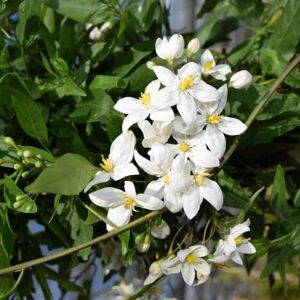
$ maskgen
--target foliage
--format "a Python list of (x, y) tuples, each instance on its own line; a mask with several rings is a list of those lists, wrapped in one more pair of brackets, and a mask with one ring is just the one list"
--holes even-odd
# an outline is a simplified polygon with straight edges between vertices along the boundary
[[(154, 73), (146, 67), (146, 61), (162, 62), (155, 56), (154, 47), (156, 38), (170, 32), (167, 9), (158, 1), (41, 0), (3, 1), (0, 5), (0, 123), (1, 133), (0, 144), (1, 174), (0, 187), (2, 195), (0, 202), (0, 268), (42, 256), (41, 245), (51, 250), (80, 244), (106, 232), (103, 221), (107, 211), (92, 204), (83, 190), (96, 173), (102, 155), (107, 156), (112, 141), (120, 134), (123, 115), (113, 110), (114, 103), (124, 95), (137, 96), (154, 77)], [(286, 288), (285, 269), (299, 253), (300, 182), (299, 173), (300, 156), (299, 139), (300, 113), (300, 72), (298, 67), (279, 86), (269, 102), (240, 140), (240, 144), (234, 155), (217, 176), (224, 194), (226, 209), (219, 212), (211, 221), (212, 232), (226, 228), (236, 215), (236, 210), (250, 217), (252, 230), (250, 236), (258, 252), (247, 259), (246, 265), (249, 271), (260, 257), (267, 257), (266, 265), (261, 269), (261, 277), (268, 276), (272, 283), (278, 271)], [(249, 89), (240, 91), (230, 90), (225, 113), (245, 121), (260, 99), (299, 50), (300, 29), (300, 2), (296, 0), (274, 0), (265, 5), (262, 1), (223, 0), (206, 2), (197, 17), (207, 16), (202, 25), (193, 32), (184, 34), (186, 41), (197, 36), (205, 48), (230, 39), (229, 34), (240, 27), (249, 29), (249, 39), (231, 50), (226, 49), (221, 53), (216, 53), (219, 60), (230, 64), (233, 70), (248, 69), (254, 77), (254, 83)], [(38, 281), (46, 300), (52, 298), (47, 279), (56, 280), (63, 295), (69, 291), (75, 291), (85, 298), (90, 292), (90, 283), (80, 287), (70, 276), (70, 270), (84, 260), (101, 257), (105, 265), (105, 246), (84, 250), (65, 259), (56, 260), (47, 265), (40, 265), (26, 271), (26, 283), (21, 283), (15, 291), (18, 296), (30, 298), (34, 291), (34, 279)], [(164, 218), (171, 227), (171, 235), (165, 240), (152, 238), (150, 251), (140, 254), (134, 246), (138, 236), (150, 230), (151, 224), (161, 222), (159, 217), (122, 234), (109, 243), (121, 242), (121, 260), (128, 265), (139, 255), (147, 267), (157, 253), (163, 253), (175, 235), (178, 243), (184, 238), (184, 232), (192, 232), (190, 238), (203, 235), (204, 228), (197, 227), (197, 222), (209, 214), (209, 207), (204, 206), (196, 218), (184, 224), (184, 231), (180, 229), (180, 214), (164, 213)], [(9, 274), (0, 276), (0, 297), (6, 295), (17, 278)], [(86, 29), (87, 22), (101, 27), (106, 21), (110, 23), (97, 41), (89, 39), (92, 28)], [(44, 231), (31, 233), (30, 224), (33, 220), (44, 227)], [(263, 186), (264, 190), (249, 206), (250, 197)], [(219, 224), (219, 217), (225, 222)]]

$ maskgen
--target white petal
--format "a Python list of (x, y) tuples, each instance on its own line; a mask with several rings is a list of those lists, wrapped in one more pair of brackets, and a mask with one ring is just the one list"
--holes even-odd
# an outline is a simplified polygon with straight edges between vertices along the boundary
[(232, 253), (230, 257), (231, 259), (231, 260), (240, 265), (243, 265), (243, 262), (240, 255), (238, 251), (236, 251)]
[(152, 181), (147, 185), (145, 192), (145, 194), (151, 195), (156, 197), (160, 199), (162, 199), (163, 195), (163, 191), (164, 185), (162, 180), (160, 179)]
[(144, 139), (148, 139), (153, 137), (157, 134), (156, 133), (154, 129), (150, 123), (149, 121), (145, 120), (140, 122), (139, 121), (138, 126), (141, 130), (143, 134), (144, 138)]
[(211, 270), (211, 269), (208, 263), (203, 259), (199, 259), (199, 263), (195, 264), (194, 267), (198, 273), (204, 275), (204, 276), (208, 276), (210, 274)]
[(182, 210), (182, 199), (180, 195), (178, 194), (176, 194), (166, 186), (164, 189), (164, 199), (166, 206), (171, 212), (176, 213)]
[(131, 97), (126, 97), (117, 101), (117, 102), (114, 107), (114, 109), (125, 114), (133, 114), (138, 113), (145, 110), (145, 106), (140, 102), (136, 99)]
[(175, 34), (173, 35), (172, 35), (169, 41), (169, 44), (168, 44), (170, 56), (172, 58), (179, 58), (182, 56), (184, 48), (184, 40), (182, 36), (183, 35)]
[(102, 183), (109, 181), (110, 177), (109, 173), (102, 171), (98, 171), (93, 179), (89, 182), (87, 186), (85, 187), (84, 192), (85, 193), (93, 186), (97, 184)]
[(189, 76), (194, 76), (199, 75), (200, 77), (200, 67), (197, 63), (193, 62), (190, 62), (186, 64), (178, 70), (178, 76), (182, 79)]
[(175, 117), (174, 113), (172, 109), (166, 109), (162, 110), (156, 110), (151, 112), (150, 115), (150, 119), (155, 120), (153, 121), (169, 122), (173, 121)]
[(112, 208), (109, 209), (107, 216), (108, 220), (110, 220), (115, 225), (120, 227), (128, 223), (132, 214), (132, 208), (126, 209), (123, 204), (122, 205)]
[(175, 90), (171, 90), (168, 88), (163, 88), (158, 92), (154, 94), (151, 98), (151, 104), (153, 108), (158, 109), (163, 109), (168, 108), (174, 105), (178, 102), (179, 96), (179, 91)]
[(164, 37), (163, 39), (159, 38), (156, 40), (155, 47), (156, 52), (159, 57), (163, 59), (166, 59), (168, 54), (167, 50), (168, 48), (168, 42), (166, 38)]
[(133, 125), (144, 120), (148, 117), (149, 113), (149, 111), (143, 111), (136, 113), (128, 115), (127, 115), (123, 121), (122, 127), (122, 131), (125, 132)]
[(217, 128), (227, 135), (239, 135), (243, 133), (247, 128), (247, 127), (244, 123), (237, 119), (228, 117), (222, 117), (220, 121), (217, 125)]
[(162, 274), (154, 274), (156, 275), (149, 273), (147, 277), (144, 282), (144, 285), (148, 285), (152, 283), (158, 279), (158, 278), (162, 276)]
[(109, 157), (112, 161), (114, 166), (130, 162), (131, 161), (133, 157), (133, 153), (136, 141), (136, 139), (132, 131), (128, 131), (119, 135), (113, 142), (111, 146), (110, 151)]
[(191, 285), (189, 286), (193, 285), (193, 284), (195, 277), (195, 273), (194, 269), (192, 265), (188, 263), (184, 263), (181, 269), (181, 273), (186, 284)]
[(137, 206), (150, 210), (158, 210), (162, 209), (165, 205), (164, 202), (157, 198), (156, 197), (145, 194), (138, 194), (136, 198)]
[(203, 186), (201, 186), (199, 187), (199, 191), (203, 198), (207, 200), (216, 210), (220, 210), (223, 204), (223, 194), (221, 189), (217, 183), (207, 178), (205, 178), (203, 182)]
[(169, 170), (173, 162), (173, 157), (174, 159), (175, 154), (172, 148), (167, 146), (168, 145), (164, 145), (157, 143), (155, 143), (152, 147), (150, 153), (151, 161), (153, 161), (156, 165), (160, 167), (160, 169), (165, 171)]
[(124, 184), (124, 189), (126, 193), (127, 196), (132, 198), (135, 199), (136, 197), (136, 191), (134, 183), (130, 181), (125, 181)]
[(193, 97), (192, 97), (185, 93), (181, 93), (178, 101), (177, 106), (178, 111), (186, 124), (189, 125), (194, 123), (196, 119), (197, 114), (195, 101), (194, 101)]
[(193, 185), (183, 194), (182, 198), (183, 208), (186, 215), (189, 219), (190, 219), (194, 218), (197, 214), (200, 208), (201, 202), (202, 204), (202, 199), (199, 194), (198, 189), (195, 185)]
[(136, 151), (134, 151), (134, 156), (135, 160), (139, 167), (143, 169), (147, 174), (152, 175), (159, 175), (161, 174), (161, 170), (159, 166), (149, 160), (148, 160), (142, 156)]
[(170, 233), (170, 228), (168, 224), (167, 224), (163, 219), (159, 225), (155, 225), (155, 224), (151, 226), (151, 235), (156, 238), (161, 239), (165, 239)]
[(214, 155), (220, 160), (223, 156), (225, 152), (226, 148), (226, 140), (224, 134), (213, 125), (208, 124), (205, 131), (205, 141), (208, 147), (213, 154)]
[(217, 110), (214, 113), (218, 115), (223, 111), (227, 102), (228, 92), (227, 84), (223, 84), (218, 90), (220, 95), (220, 99)]
[(189, 157), (195, 164), (198, 167), (211, 168), (219, 166), (219, 159), (208, 150), (207, 150), (205, 146), (200, 145), (194, 147), (190, 150)]
[(175, 74), (173, 72), (166, 68), (161, 66), (155, 66), (154, 68), (153, 66), (153, 71), (154, 71), (158, 79), (164, 86), (168, 86), (173, 87), (171, 86), (176, 86), (179, 84), (179, 80)]
[(180, 272), (181, 267), (181, 263), (176, 256), (175, 258), (169, 259), (168, 259), (161, 264), (161, 269), (163, 273), (167, 275), (171, 274), (175, 274)]
[(125, 177), (133, 175), (139, 175), (139, 172), (135, 165), (131, 163), (124, 163), (126, 164), (118, 165), (116, 166), (111, 174), (111, 178), (116, 181), (117, 181)]
[(183, 262), (184, 262), (187, 256), (192, 253), (192, 251), (189, 247), (188, 249), (181, 250), (177, 252), (177, 256), (180, 261)]
[(208, 250), (205, 246), (201, 245), (197, 245), (193, 246), (189, 247), (189, 248), (193, 253), (195, 256), (200, 257), (204, 257), (208, 255)]
[(226, 79), (226, 75), (230, 73), (231, 73), (231, 69), (229, 65), (225, 64), (220, 64), (216, 66), (215, 66), (212, 71), (211, 74), (214, 78), (218, 80), (222, 80), (225, 81)]
[(256, 252), (256, 250), (254, 246), (249, 242), (246, 242), (237, 247), (237, 251), (241, 253), (248, 254), (252, 254)]
[(218, 90), (212, 86), (208, 84), (203, 81), (199, 81), (201, 82), (192, 88), (194, 89), (189, 90), (189, 93), (199, 101), (202, 102), (207, 103), (205, 102), (219, 101), (220, 97), (220, 94)]
[(91, 193), (89, 195), (90, 200), (95, 204), (102, 207), (114, 207), (120, 205), (124, 200), (126, 196), (126, 194), (121, 190), (115, 188), (107, 187), (102, 189), (101, 189)]
[(200, 60), (202, 68), (208, 61), (213, 61), (213, 65), (212, 66), (216, 65), (215, 64), (214, 58), (211, 52), (207, 49), (202, 55)]
[(234, 239), (239, 236), (246, 232), (250, 231), (249, 223), (249, 219), (247, 220), (243, 223), (237, 225), (232, 228), (230, 232), (230, 237), (232, 237)]
[(148, 84), (145, 89), (145, 93), (150, 93), (151, 96), (157, 92), (158, 92), (159, 88), (160, 88), (160, 84), (159, 80), (154, 80)]

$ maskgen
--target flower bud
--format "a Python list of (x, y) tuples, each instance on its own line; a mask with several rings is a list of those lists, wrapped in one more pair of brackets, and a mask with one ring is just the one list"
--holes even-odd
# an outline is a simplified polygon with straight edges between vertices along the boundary
[(26, 150), (23, 152), (23, 156), (26, 158), (30, 157), (31, 156), (31, 152), (28, 150)]
[(26, 207), (26, 211), (29, 212), (33, 209), (34, 206), (33, 203), (29, 203)]
[(23, 156), (23, 151), (22, 150), (18, 150), (17, 153), (18, 156), (21, 157)]
[(22, 173), (21, 176), (23, 178), (25, 178), (29, 173), (29, 171), (26, 171)]
[(190, 42), (189, 42), (187, 47), (188, 53), (188, 57), (192, 56), (192, 55), (197, 53), (199, 51), (200, 47), (200, 40), (197, 38), (192, 39)]
[(0, 164), (1, 166), (4, 162), (3, 159), (0, 159)]
[(151, 243), (151, 236), (147, 233), (140, 233), (135, 239), (135, 241), (137, 248), (138, 251), (144, 253), (148, 251), (150, 247)]
[(22, 199), (26, 198), (26, 195), (18, 195), (18, 197), (17, 195), (15, 199), (16, 201), (17, 202), (21, 202)]
[(17, 201), (13, 203), (13, 207), (16, 209), (18, 209), (23, 205), (23, 201)]
[(242, 70), (238, 72), (234, 74), (233, 74), (228, 85), (236, 89), (243, 89), (249, 87), (252, 81), (252, 75), (246, 70)]
[(13, 139), (14, 138), (9, 137), (5, 137), (4, 140), (5, 143), (7, 144), (15, 147), (16, 145)]
[(151, 70), (157, 65), (152, 61), (148, 61), (146, 64), (147, 68)]
[(39, 168), (43, 165), (42, 164), (40, 161), (36, 161), (35, 163), (35, 167), (38, 168)]
[(22, 168), (22, 164), (18, 163), (14, 164), (14, 169), (17, 170), (18, 170)]

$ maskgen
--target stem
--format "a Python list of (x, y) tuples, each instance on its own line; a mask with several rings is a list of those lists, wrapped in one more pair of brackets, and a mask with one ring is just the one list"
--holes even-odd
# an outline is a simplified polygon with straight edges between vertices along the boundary
[(20, 273), (17, 280), (10, 290), (5, 293), (5, 295), (1, 296), (0, 295), (0, 299), (5, 299), (16, 290), (21, 281), (23, 277), (24, 273), (25, 270), (23, 268), (20, 272)]
[(13, 272), (19, 271), (23, 269), (24, 270), (33, 266), (48, 262), (65, 256), (70, 254), (92, 246), (99, 243), (112, 238), (127, 230), (144, 223), (147, 221), (152, 219), (163, 213), (165, 209), (161, 210), (152, 212), (129, 223), (128, 224), (113, 230), (95, 238), (90, 241), (77, 245), (59, 252), (51, 255), (49, 255), (32, 260), (12, 266), (5, 268), (0, 269), (0, 276), (8, 273)]
[[(285, 79), (290, 73), (300, 62), (300, 54), (299, 52), (296, 56), (290, 63), (287, 67), (275, 81), (274, 83), (268, 91), (263, 95), (261, 99), (252, 112), (249, 116), (245, 123), (247, 126), (248, 129), (252, 123), (253, 123), (257, 116), (264, 107), (267, 104), (271, 97), (278, 87)], [(242, 136), (242, 135), (236, 137), (230, 147), (227, 151), (220, 165), (216, 171), (215, 174), (217, 174), (227, 162), (229, 160), (236, 149)]]

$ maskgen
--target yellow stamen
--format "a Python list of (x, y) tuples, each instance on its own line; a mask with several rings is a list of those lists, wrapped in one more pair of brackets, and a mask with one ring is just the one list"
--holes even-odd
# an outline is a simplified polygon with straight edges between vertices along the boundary
[(212, 68), (214, 63), (213, 60), (210, 60), (205, 63), (203, 69), (204, 67), (204, 72), (208, 72), (211, 71)]
[(243, 244), (243, 243), (245, 239), (244, 237), (240, 236), (239, 236), (234, 239), (236, 244), (239, 245)]
[(162, 177), (162, 178), (165, 185), (169, 184), (170, 183), (170, 179), (168, 175), (169, 174), (167, 174)]
[(180, 151), (185, 152), (189, 151), (190, 147), (188, 143), (184, 141), (182, 141), (181, 143), (180, 141), (179, 147)]
[(183, 91), (185, 91), (193, 86), (194, 82), (194, 76), (188, 76), (184, 78), (181, 83), (180, 88)]
[(223, 269), (225, 266), (225, 264), (223, 263), (213, 263), (214, 266), (218, 269)]
[(136, 203), (134, 199), (129, 197), (126, 197), (124, 201), (124, 206), (127, 210), (128, 209), (136, 205)]
[(113, 164), (111, 160), (108, 157), (106, 160), (102, 154), (102, 163), (100, 165), (101, 167), (104, 171), (109, 173), (110, 172), (113, 170)]
[(207, 122), (208, 123), (214, 125), (218, 124), (220, 122), (221, 118), (222, 117), (215, 114), (211, 114), (213, 115), (209, 115), (206, 120)]
[(150, 93), (141, 93), (141, 97), (140, 95), (139, 99), (143, 104), (147, 106), (150, 105)]
[(198, 263), (198, 258), (192, 253), (188, 255), (185, 260), (189, 263), (192, 264)]
[(199, 186), (203, 186), (203, 182), (204, 178), (210, 175), (210, 173), (201, 173), (194, 175), (194, 180), (195, 184)]

